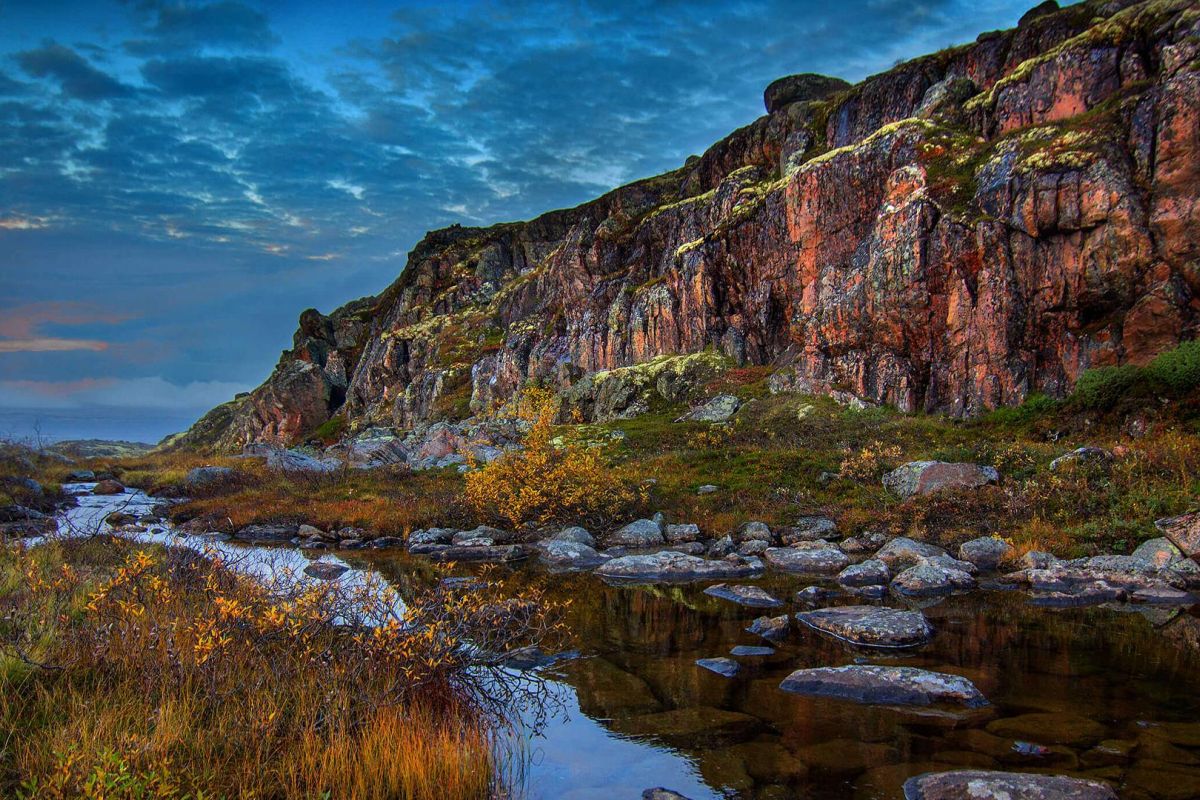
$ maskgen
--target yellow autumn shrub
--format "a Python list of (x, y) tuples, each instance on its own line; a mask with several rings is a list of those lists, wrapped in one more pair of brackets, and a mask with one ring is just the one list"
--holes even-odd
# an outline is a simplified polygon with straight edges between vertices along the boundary
[(601, 449), (568, 442), (559, 444), (553, 438), (556, 407), (553, 396), (544, 390), (527, 390), (514, 405), (514, 413), (532, 422), (521, 450), (509, 451), (490, 463), (466, 475), (466, 496), (469, 504), (483, 517), (520, 527), (527, 524), (543, 525), (558, 522), (587, 525), (602, 525), (628, 515), (644, 498), (643, 494), (622, 471), (609, 465)]

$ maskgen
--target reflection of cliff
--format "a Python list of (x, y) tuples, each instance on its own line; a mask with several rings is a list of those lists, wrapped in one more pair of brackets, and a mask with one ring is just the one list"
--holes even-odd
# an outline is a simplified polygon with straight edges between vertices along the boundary
[(1086, 366), (1143, 362), (1196, 331), (1200, 248), (1199, 66), (1196, 56), (1194, 4), (1190, 0), (1090, 1), (1029, 17), (1015, 30), (985, 34), (973, 43), (910, 61), (852, 87), (798, 80), (772, 93), (768, 113), (673, 172), (623, 187), (584, 205), (523, 223), (433, 231), (414, 249), (401, 276), (383, 293), (325, 315), (305, 311), (291, 348), (263, 386), (212, 413), (175, 444), (236, 449), (248, 441), (291, 442), (338, 414), (349, 424), (399, 427), (486, 411), (532, 379), (559, 387), (586, 384), (586, 374), (646, 361), (658, 355), (718, 350), (737, 362), (786, 366), (793, 386), (817, 393), (840, 389), (899, 407), (965, 413), (1020, 401), (1033, 391), (1063, 395)]

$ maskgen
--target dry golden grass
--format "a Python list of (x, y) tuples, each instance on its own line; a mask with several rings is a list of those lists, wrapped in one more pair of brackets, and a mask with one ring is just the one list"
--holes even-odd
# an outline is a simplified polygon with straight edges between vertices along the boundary
[(185, 551), (150, 548), (107, 538), (26, 548), (8, 545), (0, 553), (0, 795), (36, 797), (208, 797), (483, 798), (495, 788), (491, 728), (506, 709), (492, 703), (498, 680), (501, 654), (515, 647), (537, 644), (556, 632), (549, 606), (530, 588), (511, 598), (490, 579), (474, 590), (433, 589), (398, 608), (395, 595), (383, 583), (342, 588), (336, 583), (263, 582), (244, 578), (219, 561)]

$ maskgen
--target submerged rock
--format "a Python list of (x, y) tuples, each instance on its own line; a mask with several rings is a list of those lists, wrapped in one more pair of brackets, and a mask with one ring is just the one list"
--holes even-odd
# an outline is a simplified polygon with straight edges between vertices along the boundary
[(645, 789), (642, 794), (642, 800), (691, 800), (678, 792), (660, 787)]
[(985, 770), (958, 770), (938, 773), (929, 773), (909, 778), (903, 786), (905, 800), (1118, 800), (1114, 790), (1103, 783), (1057, 775), (1013, 773)]
[(924, 706), (936, 704), (954, 704), (975, 708), (987, 705), (988, 701), (970, 680), (960, 676), (914, 668), (865, 665), (840, 666), (797, 670), (783, 680), (779, 688), (792, 693), (840, 698), (861, 703)]
[(894, 648), (912, 647), (926, 643), (932, 638), (933, 628), (920, 611), (908, 611), (882, 607), (860, 605), (833, 607), (795, 614), (797, 620), (823, 633), (859, 646)]
[(464, 545), (442, 544), (417, 544), (409, 547), (409, 552), (415, 555), (423, 555), (435, 561), (474, 562), (506, 562), (522, 560), (529, 557), (529, 551), (521, 545)]
[(589, 569), (609, 560), (609, 556), (598, 553), (592, 546), (575, 541), (551, 539), (542, 541), (537, 544), (540, 559), (551, 566), (572, 569)]
[(705, 589), (704, 593), (708, 595), (733, 602), (744, 606), (758, 608), (773, 608), (782, 606), (783, 602), (772, 596), (760, 587), (736, 585), (716, 584)]
[(884, 476), (882, 482), (887, 489), (901, 498), (907, 498), (917, 495), (926, 495), (949, 489), (973, 489), (999, 481), (999, 474), (993, 467), (967, 463), (951, 463), (936, 461), (915, 461), (903, 465)]
[(789, 547), (766, 549), (764, 556), (766, 561), (774, 567), (783, 571), (807, 574), (830, 574), (839, 572), (849, 564), (849, 557), (839, 549), (825, 542), (800, 542)]
[(324, 562), (314, 562), (304, 567), (304, 573), (319, 580), (335, 580), (348, 571), (348, 567), (339, 564)]
[(763, 646), (739, 645), (731, 649), (731, 655), (738, 657), (764, 657), (772, 655), (776, 652), (774, 648)]
[(731, 659), (724, 657), (718, 657), (716, 658), (698, 659), (695, 663), (701, 667), (725, 677), (732, 677), (737, 674), (740, 668), (739, 664)]
[(733, 557), (717, 560), (707, 559), (671, 551), (661, 551), (656, 553), (623, 556), (612, 559), (596, 570), (596, 574), (610, 578), (674, 581), (686, 581), (708, 579), (722, 579), (755, 577), (763, 572), (762, 562), (756, 558)]
[(790, 626), (790, 620), (787, 614), (775, 617), (758, 617), (745, 630), (750, 633), (757, 635), (769, 641), (779, 641), (786, 637)]

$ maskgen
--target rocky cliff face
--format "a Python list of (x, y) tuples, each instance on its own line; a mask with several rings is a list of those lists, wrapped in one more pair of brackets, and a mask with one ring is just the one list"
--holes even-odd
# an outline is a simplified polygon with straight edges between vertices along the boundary
[(1087, 366), (1145, 362), (1162, 349), (1196, 335), (1200, 305), (1200, 10), (1187, 0), (1091, 1), (1060, 10), (1044, 3), (1013, 30), (981, 35), (976, 42), (909, 62), (853, 86), (817, 76), (794, 76), (771, 85), (765, 98), (769, 113), (673, 172), (626, 186), (578, 208), (550, 213), (529, 222), (433, 231), (413, 250), (403, 274), (385, 292), (325, 315), (309, 310), (271, 378), (255, 391), (216, 410), (175, 443), (235, 448), (249, 441), (293, 442), (334, 417), (352, 430), (375, 425), (403, 428), (485, 414), (533, 379), (567, 390), (587, 415), (621, 413), (619, 404), (596, 396), (610, 371), (667, 355), (705, 353), (735, 363), (777, 366), (774, 388), (851, 394), (908, 409), (963, 414), (1020, 401), (1035, 390), (1062, 396)]

